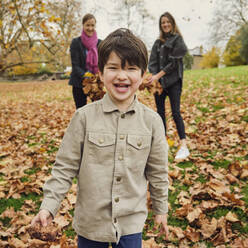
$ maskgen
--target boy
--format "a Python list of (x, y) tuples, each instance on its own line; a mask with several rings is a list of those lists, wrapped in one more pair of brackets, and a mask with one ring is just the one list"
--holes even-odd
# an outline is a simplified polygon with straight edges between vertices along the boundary
[(101, 42), (99, 48), (99, 75), (104, 84), (107, 91), (103, 99), (78, 109), (74, 115), (65, 134), (56, 158), (51, 177), (44, 186), (44, 199), (39, 212), (33, 220), (32, 224), (39, 222), (44, 226), (49, 224), (58, 211), (60, 204), (71, 185), (72, 179), (76, 176), (78, 180), (77, 200), (75, 208), (73, 226), (78, 235), (78, 248), (105, 248), (111, 241), (112, 247), (121, 248), (142, 248), (142, 229), (147, 216), (146, 197), (148, 180), (154, 213), (156, 214), (155, 220), (168, 239), (167, 215), (168, 180), (167, 169), (168, 147), (166, 142), (163, 124), (159, 115), (139, 102), (135, 94), (146, 71), (148, 59), (147, 50), (143, 42), (135, 36), (127, 29), (117, 29)]

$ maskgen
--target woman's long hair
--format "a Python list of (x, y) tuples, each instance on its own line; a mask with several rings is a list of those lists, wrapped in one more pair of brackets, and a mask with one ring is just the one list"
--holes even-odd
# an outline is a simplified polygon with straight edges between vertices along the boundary
[(161, 23), (162, 17), (167, 17), (172, 26), (172, 29), (171, 34), (180, 34), (178, 35), (182, 36), (180, 31), (178, 27), (177, 26), (176, 22), (174, 18), (169, 12), (167, 12), (163, 13), (160, 17), (159, 22), (159, 28), (160, 32), (159, 39), (163, 41), (165, 41), (166, 37), (169, 34), (167, 34), (162, 30)]
[(87, 15), (86, 13), (82, 19), (82, 24), (83, 24), (89, 20), (92, 19), (94, 19), (96, 23), (96, 19), (95, 16), (89, 13)]

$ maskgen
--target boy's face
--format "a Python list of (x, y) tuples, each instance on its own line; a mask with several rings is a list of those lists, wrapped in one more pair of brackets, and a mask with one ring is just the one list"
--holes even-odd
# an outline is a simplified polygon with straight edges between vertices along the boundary
[(107, 62), (104, 67), (103, 73), (99, 73), (102, 81), (103, 81), (109, 95), (114, 102), (121, 111), (125, 111), (133, 101), (135, 93), (139, 87), (142, 82), (143, 78), (141, 74), (141, 70), (138, 66), (134, 65), (129, 65), (127, 62), (124, 68), (121, 67), (121, 60), (115, 52), (111, 52)]

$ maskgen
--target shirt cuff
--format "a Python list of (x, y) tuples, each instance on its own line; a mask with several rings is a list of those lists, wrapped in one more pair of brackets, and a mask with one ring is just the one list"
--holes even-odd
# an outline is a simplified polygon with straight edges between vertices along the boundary
[(155, 215), (163, 215), (168, 213), (168, 206), (167, 199), (164, 203), (158, 202), (154, 202), (153, 200), (152, 204), (154, 205), (152, 205), (153, 211)]
[(40, 211), (41, 209), (45, 209), (47, 210), (52, 214), (53, 218), (55, 217), (60, 207), (60, 204), (59, 204), (55, 201), (51, 199), (44, 199), (42, 202), (41, 206), (40, 207)]

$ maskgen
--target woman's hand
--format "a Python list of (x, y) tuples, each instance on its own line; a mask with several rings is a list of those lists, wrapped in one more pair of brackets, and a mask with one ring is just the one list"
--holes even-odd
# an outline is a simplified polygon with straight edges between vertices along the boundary
[(51, 223), (53, 218), (51, 214), (48, 210), (44, 209), (43, 209), (41, 210), (40, 210), (38, 214), (32, 219), (31, 226), (33, 226), (38, 223), (41, 223), (42, 226), (45, 227)]
[(168, 240), (169, 231), (167, 223), (167, 215), (156, 215), (155, 218), (155, 222), (158, 226), (159, 224), (160, 229), (160, 233), (163, 234), (165, 234), (165, 239)]
[(157, 81), (157, 77), (155, 76), (158, 74), (154, 75), (150, 74), (147, 78), (146, 81), (147, 79), (146, 85), (148, 85), (148, 86), (152, 84), (153, 81)]
[(147, 79), (148, 83), (147, 81), (147, 85), (149, 85), (154, 81), (159, 81), (160, 78), (165, 75), (165, 73), (162, 69), (161, 71), (154, 75), (151, 74)]

